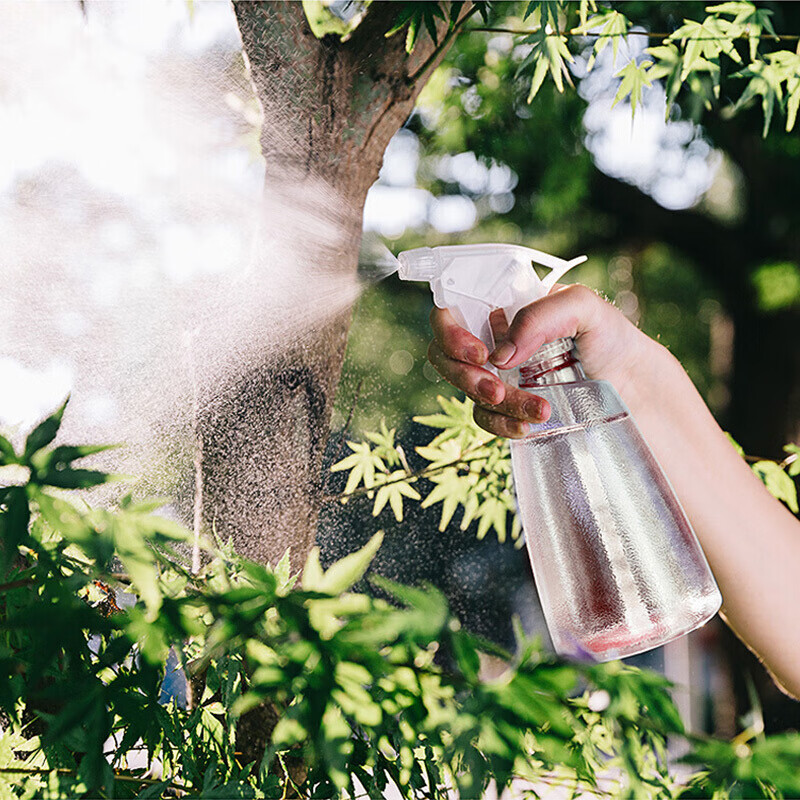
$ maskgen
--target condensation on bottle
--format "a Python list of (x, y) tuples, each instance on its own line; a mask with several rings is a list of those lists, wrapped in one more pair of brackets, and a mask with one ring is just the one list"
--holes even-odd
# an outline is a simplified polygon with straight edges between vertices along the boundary
[(550, 419), (533, 427), (529, 436), (511, 443), (513, 474), (520, 516), (543, 610), (555, 648), (561, 654), (603, 661), (632, 655), (664, 644), (704, 624), (720, 609), (721, 596), (701, 548), (677, 498), (625, 405), (611, 383), (586, 379), (572, 339), (560, 339), (544, 346), (518, 370), (519, 387), (547, 399), (552, 409)]

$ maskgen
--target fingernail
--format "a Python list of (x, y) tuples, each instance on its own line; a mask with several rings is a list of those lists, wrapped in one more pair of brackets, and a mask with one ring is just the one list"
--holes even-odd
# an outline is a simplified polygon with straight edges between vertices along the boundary
[(495, 404), (498, 390), (495, 382), (485, 377), (478, 382), (476, 389), (478, 396), (483, 400), (491, 404)]
[(525, 436), (530, 433), (531, 427), (527, 422), (515, 421), (509, 424), (509, 436), (516, 438), (520, 438)]
[(538, 422), (543, 421), (544, 401), (537, 397), (533, 397), (525, 401), (523, 408), (523, 412), (527, 418), (533, 421)]
[(506, 340), (499, 345), (490, 356), (490, 360), (497, 366), (502, 366), (512, 358), (516, 351), (516, 346), (512, 341)]
[(486, 358), (484, 350), (477, 346), (470, 346), (465, 349), (465, 358), (468, 363), (470, 363), (481, 366), (486, 362)]

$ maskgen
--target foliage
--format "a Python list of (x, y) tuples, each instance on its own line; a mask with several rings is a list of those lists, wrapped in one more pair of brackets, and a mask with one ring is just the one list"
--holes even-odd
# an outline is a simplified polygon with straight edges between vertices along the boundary
[[(444, 531), (458, 509), (462, 510), (460, 530), (467, 530), (473, 522), (477, 522), (477, 536), (480, 540), (492, 529), (502, 543), (508, 534), (520, 546), (521, 525), (516, 515), (508, 440), (493, 436), (477, 426), (472, 417), (472, 400), (438, 397), (441, 413), (414, 418), (416, 422), (441, 431), (425, 446), (415, 447), (417, 454), (427, 463), (416, 471), (407, 464), (403, 448), (395, 442), (396, 431), (383, 424), (380, 431), (365, 434), (367, 441), (347, 443), (353, 453), (332, 466), (332, 472), (348, 471), (348, 480), (340, 498), (343, 503), (356, 496), (364, 495), (373, 500), (373, 516), (378, 516), (385, 506), (388, 498), (396, 519), (402, 520), (403, 498), (421, 501), (424, 508), (441, 503), (442, 510), (439, 529)], [(797, 487), (794, 479), (800, 472), (798, 460), (799, 447), (790, 444), (785, 447), (787, 458), (780, 462), (751, 457), (751, 469), (773, 495), (787, 505), (794, 513), (799, 513)], [(423, 500), (415, 487), (421, 480), (433, 485)], [(744, 450), (732, 439), (732, 444), (744, 458)]]
[[(738, 99), (725, 105), (733, 113), (760, 98), (764, 122), (762, 135), (766, 136), (776, 107), (786, 116), (786, 131), (794, 129), (800, 98), (800, 50), (777, 49), (782, 39), (771, 24), (772, 11), (745, 0), (706, 6), (704, 19), (686, 19), (674, 31), (650, 34), (636, 27), (636, 21), (627, 17), (625, 6), (608, 7), (591, 0), (541, 0), (519, 4), (491, 2), (478, 3), (458, 23), (459, 27), (477, 9), (485, 19), (481, 31), (510, 30), (504, 27), (484, 27), (491, 13), (501, 13), (510, 18), (521, 6), (524, 29), (510, 29), (520, 37), (519, 44), (530, 49), (520, 66), (520, 72), (530, 74), (529, 102), (535, 98), (549, 73), (560, 93), (565, 81), (572, 84), (570, 66), (575, 61), (569, 45), (586, 53), (585, 70), (592, 71), (597, 59), (611, 41), (615, 64), (621, 42), (642, 34), (662, 42), (645, 49), (649, 61), (631, 56), (614, 77), (622, 78), (613, 104), (628, 98), (634, 114), (643, 89), (658, 80), (664, 80), (667, 96), (667, 115), (682, 90), (696, 96), (707, 109), (720, 102), (723, 78), (726, 82), (726, 97), (733, 95), (730, 80), (744, 81)], [(399, 2), (396, 18), (386, 37), (406, 29), (406, 50), (411, 53), (423, 29), (438, 46), (437, 21), (449, 19), (448, 30), (453, 32), (463, 4), (436, 2)], [(341, 32), (336, 25), (319, 28), (319, 9), (306, 10), (316, 32)]]
[[(460, 528), (465, 531), (475, 520), (477, 524), (477, 536), (481, 540), (492, 528), (500, 541), (505, 541), (507, 533), (520, 544), (520, 524), (516, 517), (512, 486), (508, 441), (493, 436), (477, 426), (472, 417), (472, 401), (438, 397), (441, 413), (413, 418), (418, 423), (441, 431), (425, 446), (415, 448), (417, 453), (427, 464), (419, 470), (412, 470), (406, 461), (402, 447), (395, 443), (396, 429), (388, 430), (384, 422), (379, 433), (366, 433), (367, 442), (347, 442), (353, 453), (332, 466), (332, 471), (350, 471), (342, 498), (343, 503), (356, 494), (365, 494), (373, 500), (373, 516), (377, 516), (389, 500), (396, 519), (402, 521), (403, 497), (422, 501), (423, 509), (441, 502), (442, 508), (439, 529), (444, 530), (458, 509), (462, 509)], [(423, 500), (415, 486), (421, 478), (434, 485)]]
[[(444, 797), (454, 784), (464, 797), (477, 797), (492, 780), (501, 789), (515, 778), (532, 787), (556, 784), (615, 796), (672, 797), (702, 789), (723, 797), (740, 789), (776, 797), (796, 790), (796, 773), (778, 767), (800, 748), (796, 735), (766, 738), (749, 730), (732, 743), (693, 738), (689, 757), (704, 769), (679, 785), (666, 763), (665, 736), (683, 731), (664, 678), (617, 663), (604, 665), (558, 662), (521, 634), (517, 654), (508, 654), (462, 630), (438, 590), (400, 586), (376, 577), (371, 580), (393, 603), (354, 591), (380, 544), (380, 535), (324, 572), (313, 550), (300, 579), (290, 574), (288, 557), (272, 569), (238, 558), (227, 544), (205, 545), (206, 562), (200, 573), (191, 575), (178, 551), (191, 535), (169, 519), (152, 515), (153, 505), (124, 500), (116, 511), (89, 508), (75, 492), (98, 483), (103, 474), (73, 464), (100, 448), (52, 447), (63, 407), (31, 432), (21, 453), (0, 437), (0, 467), (9, 479), (0, 490), (3, 572), (0, 588), (0, 660), (9, 677), (1, 691), (0, 786), (7, 797), (156, 797), (170, 795), (213, 797), (376, 796), (393, 784), (404, 797)], [(241, 763), (243, 721), (266, 708), (273, 719), (261, 758)], [(177, 653), (197, 692), (189, 707), (161, 695), (171, 653)], [(465, 437), (453, 406), (438, 423), (451, 442)], [(505, 660), (505, 672), (493, 681), (480, 677), (481, 660), (491, 656)], [(391, 438), (385, 430), (372, 442), (387, 459)], [(751, 754), (743, 768), (736, 758), (743, 746)]]

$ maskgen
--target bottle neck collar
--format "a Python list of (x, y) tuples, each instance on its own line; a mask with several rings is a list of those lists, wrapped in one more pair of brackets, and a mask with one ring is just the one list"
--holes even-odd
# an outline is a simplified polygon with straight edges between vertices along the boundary
[(558, 384), (586, 380), (586, 376), (577, 354), (573, 338), (561, 338), (544, 345), (529, 359), (519, 367), (519, 388), (529, 388), (537, 386)]

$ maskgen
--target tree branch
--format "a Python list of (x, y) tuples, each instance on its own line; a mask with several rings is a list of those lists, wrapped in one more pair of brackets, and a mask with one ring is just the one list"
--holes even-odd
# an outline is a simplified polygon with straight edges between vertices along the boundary
[[(668, 39), (673, 36), (675, 32), (659, 32), (630, 30), (625, 32), (611, 33), (579, 33), (575, 29), (568, 31), (553, 31), (544, 33), (546, 37), (587, 38), (603, 39), (624, 38), (631, 36), (642, 36), (651, 39)], [(755, 39), (770, 39), (774, 41), (800, 41), (800, 34), (784, 34), (768, 35), (755, 37), (748, 34), (740, 34), (736, 36), (713, 36), (692, 38), (692, 42), (741, 40), (748, 41)], [(541, 29), (522, 29), (497, 26), (476, 26), (465, 29), (464, 33), (477, 32), (489, 32), (506, 33), (523, 36), (539, 33)]]

